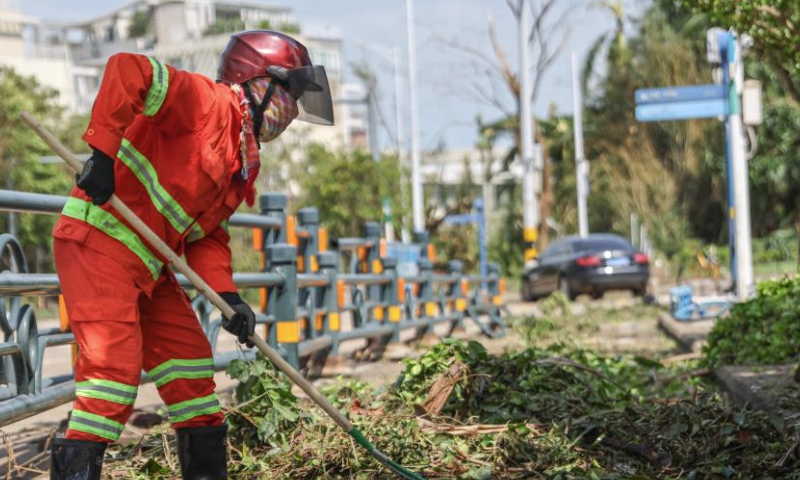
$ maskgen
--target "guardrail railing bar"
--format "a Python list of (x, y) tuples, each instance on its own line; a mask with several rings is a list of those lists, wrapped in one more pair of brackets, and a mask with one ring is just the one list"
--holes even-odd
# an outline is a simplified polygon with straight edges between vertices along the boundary
[[(312, 363), (323, 364), (338, 357), (340, 343), (351, 340), (367, 339), (367, 348), (382, 352), (389, 342), (399, 342), (401, 331), (415, 330), (415, 340), (432, 333), (435, 325), (450, 324), (450, 334), (468, 318), (475, 322), (485, 334), (493, 336), (502, 331), (498, 294), (499, 270), (493, 266), (488, 277), (464, 276), (459, 262), (449, 262), (447, 274), (433, 273), (432, 263), (427, 257), (427, 234), (418, 235), (422, 256), (418, 264), (419, 275), (398, 276), (396, 259), (387, 257), (380, 224), (369, 221), (365, 226), (365, 238), (339, 238), (337, 251), (327, 252), (327, 234), (320, 226), (317, 209), (307, 208), (298, 211), (297, 222), (285, 213), (286, 199), (285, 195), (272, 193), (259, 197), (260, 214), (236, 214), (230, 218), (229, 226), (255, 228), (261, 232), (262, 272), (234, 272), (234, 283), (240, 288), (261, 288), (266, 299), (266, 309), (257, 314), (257, 323), (268, 329), (267, 342), (296, 367), (302, 358), (313, 359)], [(48, 347), (74, 344), (74, 335), (59, 328), (38, 331), (32, 307), (20, 304), (20, 296), (54, 295), (60, 292), (57, 274), (27, 274), (23, 252), (14, 238), (4, 234), (0, 239), (0, 255), (11, 252), (11, 271), (0, 272), (0, 326), (10, 340), (0, 344), (0, 380), (5, 379), (7, 385), (0, 388), (0, 427), (74, 398), (74, 384), (69, 374), (43, 378), (43, 360)], [(216, 352), (221, 323), (209, 301), (197, 296), (191, 303), (215, 352), (215, 368), (221, 371), (235, 358), (253, 359), (256, 351)], [(61, 210), (68, 197), (0, 190), (0, 210), (53, 214)], [(488, 290), (468, 295), (463, 291), (470, 282), (484, 283)], [(350, 273), (340, 272), (342, 252), (350, 259)], [(350, 314), (351, 328), (343, 331), (341, 318), (344, 313)], [(192, 285), (179, 274), (178, 282), (188, 289)], [(482, 315), (490, 317), (488, 325), (479, 320)], [(350, 300), (342, 303), (342, 293)]]

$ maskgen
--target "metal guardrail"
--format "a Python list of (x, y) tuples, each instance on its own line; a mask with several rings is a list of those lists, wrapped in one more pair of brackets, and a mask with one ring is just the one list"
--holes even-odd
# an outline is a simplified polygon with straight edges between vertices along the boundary
[[(241, 289), (259, 289), (261, 302), (257, 318), (268, 344), (277, 349), (294, 367), (311, 375), (317, 374), (327, 365), (341, 360), (340, 345), (348, 340), (365, 339), (372, 355), (380, 355), (387, 346), (400, 341), (401, 331), (414, 330), (414, 340), (432, 333), (438, 324), (449, 324), (448, 335), (468, 321), (474, 322), (486, 336), (500, 336), (504, 331), (501, 294), (502, 284), (497, 265), (490, 265), (488, 277), (464, 276), (461, 261), (449, 261), (447, 274), (433, 273), (432, 262), (427, 257), (427, 234), (418, 235), (421, 255), (416, 276), (398, 276), (396, 259), (386, 257), (379, 223), (366, 222), (364, 238), (340, 238), (337, 243), (338, 251), (327, 251), (327, 234), (319, 225), (318, 211), (313, 208), (300, 209), (296, 218), (285, 214), (286, 198), (283, 194), (271, 193), (259, 197), (260, 214), (234, 214), (229, 221), (230, 227), (253, 227), (254, 248), (261, 252), (261, 271), (234, 273), (234, 283)], [(9, 234), (0, 234), (0, 268), (7, 264), (7, 269), (0, 272), (0, 330), (3, 336), (0, 346), (0, 427), (74, 399), (74, 382), (72, 375), (44, 378), (43, 360), (46, 348), (75, 343), (66, 318), (59, 328), (39, 330), (34, 308), (28, 304), (22, 304), (21, 297), (57, 295), (60, 291), (57, 274), (29, 274), (23, 250), (17, 240)], [(203, 296), (195, 296), (192, 305), (215, 353), (215, 369), (222, 370), (235, 358), (255, 358), (255, 350), (216, 352), (221, 323), (219, 316), (212, 318), (213, 307)], [(0, 210), (49, 214), (59, 213), (68, 197), (0, 190)], [(181, 274), (177, 279), (184, 288), (193, 288)], [(144, 373), (142, 382), (150, 381)]]

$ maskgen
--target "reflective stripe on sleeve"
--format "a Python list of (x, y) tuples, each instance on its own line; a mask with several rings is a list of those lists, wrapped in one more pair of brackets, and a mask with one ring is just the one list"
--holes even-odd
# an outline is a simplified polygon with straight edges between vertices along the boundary
[(131, 171), (146, 189), (154, 206), (170, 223), (180, 234), (186, 231), (194, 221), (185, 211), (182, 207), (166, 190), (160, 183), (157, 172), (149, 160), (134, 147), (127, 139), (123, 139), (118, 152), (118, 157)]
[(148, 57), (152, 67), (152, 82), (146, 97), (143, 114), (147, 116), (153, 116), (157, 114), (161, 107), (165, 99), (167, 93), (169, 80), (169, 72), (167, 66), (163, 63), (151, 57)]

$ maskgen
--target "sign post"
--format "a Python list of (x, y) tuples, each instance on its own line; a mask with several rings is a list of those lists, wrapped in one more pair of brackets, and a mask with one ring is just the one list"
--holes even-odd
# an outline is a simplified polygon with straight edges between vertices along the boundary
[(730, 269), (737, 297), (743, 300), (751, 293), (753, 286), (752, 254), (750, 221), (749, 176), (745, 155), (740, 100), (743, 82), (743, 66), (740, 43), (734, 34), (720, 29), (710, 29), (707, 36), (709, 62), (721, 64), (722, 77), (720, 84), (640, 89), (636, 91), (636, 119), (643, 122), (725, 117), (727, 189), (730, 260)]

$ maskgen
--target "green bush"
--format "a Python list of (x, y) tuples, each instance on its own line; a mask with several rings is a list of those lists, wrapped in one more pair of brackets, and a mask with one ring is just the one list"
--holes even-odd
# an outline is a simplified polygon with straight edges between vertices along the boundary
[(773, 364), (791, 362), (795, 360), (800, 349), (800, 303), (796, 302), (800, 294), (800, 276), (763, 282), (758, 285), (756, 297), (748, 301), (735, 305), (728, 316), (719, 319), (710, 333), (706, 345), (703, 350), (705, 365), (712, 366), (735, 364)]
[(760, 263), (770, 263), (797, 260), (797, 234), (795, 230), (791, 229), (783, 229), (773, 232), (770, 236), (753, 240), (753, 262), (757, 264)]

